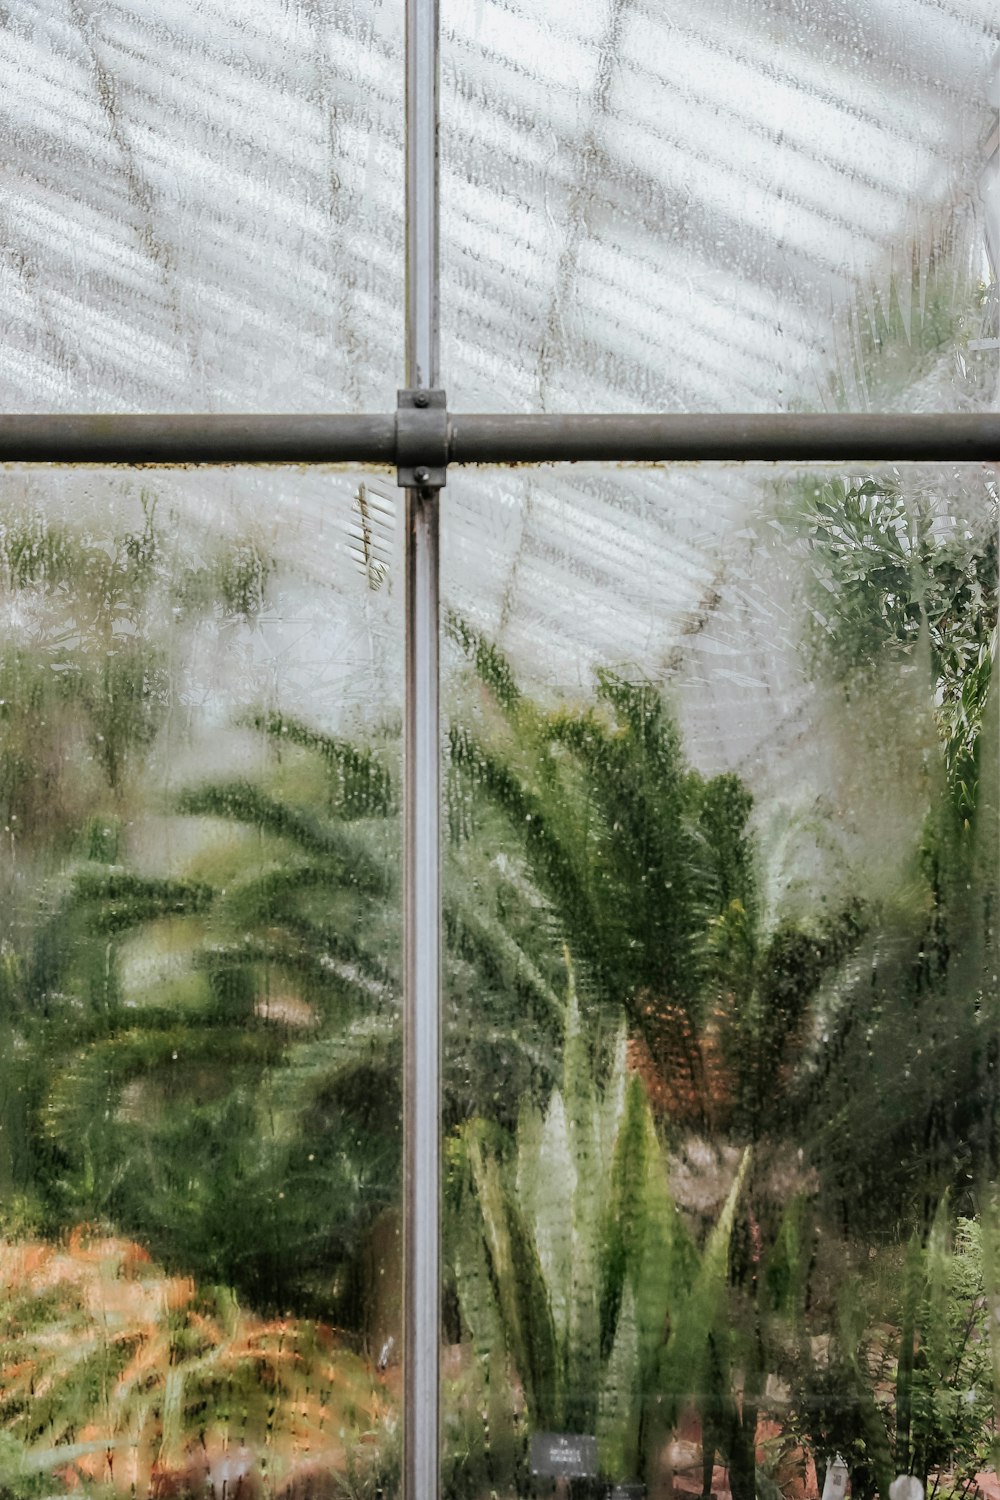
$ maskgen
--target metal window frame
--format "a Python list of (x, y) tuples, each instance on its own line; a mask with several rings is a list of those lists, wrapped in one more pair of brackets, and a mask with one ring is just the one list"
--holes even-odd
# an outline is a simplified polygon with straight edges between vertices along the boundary
[[(397, 467), (402, 482), (438, 491), (450, 466), (607, 462), (662, 464), (697, 461), (791, 462), (1000, 462), (1000, 413), (970, 414), (593, 414), (453, 413), (442, 405), (443, 392), (433, 388), (405, 389), (396, 412), (365, 414), (142, 414), (0, 414), (0, 463), (121, 466), (310, 465), (361, 464)], [(426, 406), (413, 405), (422, 396), (429, 398)]]
[(405, 380), (395, 412), (368, 414), (0, 414), (0, 463), (151, 466), (392, 464), (405, 491), (404, 938), (404, 1221), (403, 1480), (405, 1500), (436, 1500), (439, 1493), (441, 904), (440, 892), (439, 499), (449, 465), (602, 462), (657, 464), (698, 461), (763, 462), (1000, 462), (1000, 414), (459, 414), (449, 412), (439, 381), (439, 0), (406, 0), (406, 237)]

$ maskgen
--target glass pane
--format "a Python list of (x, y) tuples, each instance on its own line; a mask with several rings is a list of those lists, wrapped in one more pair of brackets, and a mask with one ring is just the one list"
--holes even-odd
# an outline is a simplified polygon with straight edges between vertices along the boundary
[(979, 466), (800, 471), (711, 466), (655, 470), (482, 471), (448, 478), (446, 571), (449, 752), (447, 781), (445, 1494), (797, 1497), (956, 1496), (994, 1485), (996, 1267), (1000, 1250), (997, 932), (997, 475)]
[[(903, 0), (843, 6), (812, 0), (791, 6), (704, 0), (685, 6), (578, 5), (566, 0), (462, 0), (448, 7), (443, 57), (443, 364), (455, 410), (714, 410), (960, 408), (982, 400), (983, 340), (996, 340), (995, 262), (986, 255), (983, 180), (996, 124), (997, 14), (989, 0), (967, 0), (946, 7)], [(920, 390), (905, 392), (895, 375), (901, 354), (923, 362)], [(869, 370), (872, 350), (883, 350), (881, 377)], [(991, 395), (997, 366), (995, 341), (988, 358)]]
[(5, 82), (0, 111), (4, 148), (4, 216), (0, 273), (5, 320), (0, 369), (0, 406), (9, 410), (367, 410), (391, 406), (401, 361), (403, 0), (312, 0), (307, 6), (260, 0), (234, 7), (217, 0), (143, 4), (59, 5), (13, 0), (3, 7), (0, 36)]
[(0, 508), (0, 829), (3, 835), (0, 986), (0, 1492), (14, 1500), (65, 1493), (101, 1496), (330, 1496), (349, 1482), (395, 1494), (400, 1287), (401, 1043), (399, 1020), (401, 599), (394, 489), (376, 475), (261, 473), (7, 473)]

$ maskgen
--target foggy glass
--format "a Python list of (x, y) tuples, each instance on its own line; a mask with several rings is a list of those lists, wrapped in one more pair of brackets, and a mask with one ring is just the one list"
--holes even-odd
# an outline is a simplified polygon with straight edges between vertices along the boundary
[[(447, 1500), (838, 1499), (965, 1500), (996, 1494), (998, 1194), (997, 479), (995, 467), (587, 467), (451, 472), (442, 498), (445, 704), (442, 1481)], [(385, 1500), (400, 1493), (401, 530), (392, 473), (11, 471), (0, 496), (0, 1494), (13, 1500)], [(460, 0), (442, 13), (442, 377), (452, 409), (990, 411), (998, 393), (998, 21), (988, 0), (643, 6)], [(0, 402), (5, 410), (361, 411), (392, 406), (403, 341), (403, 9), (402, 0), (179, 0), (143, 7), (15, 0), (0, 8), (4, 180)]]
[(400, 847), (401, 592), (395, 491), (381, 476), (356, 473), (122, 473), (7, 471), (0, 501), (0, 912), (0, 1494), (24, 1500), (44, 1495), (328, 1497), (350, 1481), (394, 1494), (398, 1444), (401, 1148)]
[(0, 277), (6, 328), (0, 363), (0, 402), (5, 410), (357, 411), (382, 408), (393, 401), (401, 342), (403, 7), (401, 0), (318, 0), (292, 6), (279, 0), (158, 0), (140, 5), (14, 0), (0, 10), (4, 203)]
[(487, 470), (449, 476), (444, 582), (448, 724), (446, 910), (444, 1494), (792, 1497), (855, 1496), (964, 1495), (992, 1482), (998, 1169), (997, 796), (997, 473), (984, 465), (791, 469), (705, 465), (671, 469)]
[[(963, 363), (978, 341), (997, 337), (995, 293), (989, 306), (964, 302), (953, 274), (989, 283), (981, 235), (984, 215), (996, 218), (996, 13), (988, 0), (941, 7), (904, 0), (754, 4), (741, 0), (696, 0), (689, 5), (573, 4), (566, 0), (458, 0), (444, 9), (442, 47), (442, 364), (456, 410), (591, 411), (960, 410), (991, 399)], [(872, 380), (866, 355), (888, 338), (922, 355), (920, 388), (907, 387), (909, 358)]]

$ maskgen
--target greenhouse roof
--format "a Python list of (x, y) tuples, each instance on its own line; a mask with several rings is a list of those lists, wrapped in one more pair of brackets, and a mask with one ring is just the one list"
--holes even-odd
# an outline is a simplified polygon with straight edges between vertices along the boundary
[[(992, 60), (1000, 34), (992, 0), (783, 0), (768, 5), (699, 0), (688, 6), (459, 0), (442, 11), (442, 296), (444, 380), (454, 409), (749, 410), (825, 402), (832, 363), (848, 359), (851, 332), (842, 315), (857, 293), (886, 297), (895, 276), (904, 323), (941, 234), (960, 235), (963, 256), (983, 255), (982, 178), (996, 115), (990, 101)], [(2, 396), (6, 409), (355, 410), (390, 406), (401, 368), (403, 15), (401, 3), (168, 0), (148, 5), (12, 2), (3, 11), (5, 153)], [(865, 391), (849, 384), (847, 405), (864, 405)]]
[[(986, 293), (997, 220), (997, 17), (993, 0), (781, 0), (768, 4), (699, 0), (683, 8), (617, 0), (593, 7), (566, 0), (446, 0), (441, 20), (441, 375), (452, 411), (976, 410), (996, 404), (996, 296)], [(400, 0), (255, 0), (236, 9), (215, 0), (91, 6), (15, 0), (3, 9), (5, 179), (1, 399), (6, 411), (360, 411), (392, 408), (403, 364), (403, 6)], [(783, 633), (745, 568), (760, 472), (708, 469), (453, 472), (445, 498), (445, 592), (529, 671), (584, 683), (600, 661), (635, 662), (662, 678), (711, 654), (718, 716), (705, 734), (727, 756), (745, 753), (755, 736), (733, 735), (733, 701), (775, 689)], [(156, 478), (175, 504), (273, 527), (275, 548), (333, 583), (345, 617), (310, 626), (309, 662), (328, 655), (333, 632), (357, 633), (356, 592), (391, 563), (399, 543), (393, 474), (361, 476), (256, 472)], [(327, 719), (335, 708), (306, 684), (302, 706)], [(387, 590), (364, 608), (380, 619)], [(746, 666), (759, 639), (768, 661)], [(330, 680), (305, 668), (303, 684)]]

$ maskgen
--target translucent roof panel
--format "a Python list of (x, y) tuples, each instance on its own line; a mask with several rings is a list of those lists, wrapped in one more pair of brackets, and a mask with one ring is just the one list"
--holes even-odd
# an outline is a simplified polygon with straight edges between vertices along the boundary
[[(442, 8), (442, 375), (454, 408), (682, 410), (983, 405), (996, 394), (996, 300), (979, 294), (997, 260), (996, 52), (1000, 36), (993, 0), (789, 0), (766, 6), (731, 0), (696, 0), (684, 7), (540, 0), (446, 0)], [(403, 0), (253, 0), (235, 10), (214, 0), (85, 6), (74, 0), (11, 0), (0, 24), (3, 221), (0, 284), (6, 316), (0, 370), (3, 409), (361, 410), (391, 406), (401, 367), (403, 214)], [(864, 361), (888, 332), (918, 353), (905, 378), (872, 385)]]
[[(996, 376), (969, 384), (960, 364), (967, 345), (990, 337), (976, 285), (989, 280), (988, 213), (995, 213), (997, 10), (991, 0), (776, 0), (693, 0), (682, 7), (622, 0), (587, 7), (570, 0), (456, 0), (448, 5), (443, 60), (444, 363), (451, 402), (457, 409), (742, 410), (967, 406), (992, 399)], [(864, 356), (889, 330), (921, 354), (920, 382), (869, 384)], [(948, 287), (936, 273), (948, 261)]]
[(3, 409), (353, 410), (389, 405), (401, 367), (403, 0), (256, 0), (234, 7), (217, 0), (160, 0), (92, 6), (68, 0), (11, 0), (0, 22), (0, 128), (4, 142), (0, 295), (4, 309), (0, 404)]

